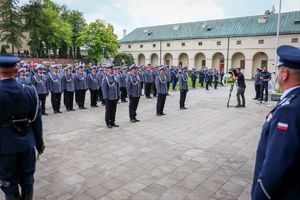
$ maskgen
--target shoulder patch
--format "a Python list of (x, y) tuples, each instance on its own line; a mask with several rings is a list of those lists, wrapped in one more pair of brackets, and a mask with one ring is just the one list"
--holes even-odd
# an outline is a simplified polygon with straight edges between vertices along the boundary
[(288, 124), (286, 123), (278, 122), (277, 127), (276, 128), (280, 130), (287, 131), (288, 131)]

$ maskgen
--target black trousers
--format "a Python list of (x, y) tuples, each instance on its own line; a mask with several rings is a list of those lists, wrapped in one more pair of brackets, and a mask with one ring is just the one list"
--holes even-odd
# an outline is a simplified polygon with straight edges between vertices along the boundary
[(100, 91), (96, 90), (90, 90), (90, 96), (91, 106), (96, 106), (97, 104), (98, 96), (98, 92)]
[(180, 108), (184, 108), (185, 107), (185, 103), (187, 92), (187, 90), (180, 90), (180, 103), (179, 101), (180, 105)]
[(260, 97), (260, 91), (261, 93), (260, 89), (261, 91), (261, 85), (255, 85), (255, 90), (256, 94), (255, 99), (259, 99)]
[(136, 119), (136, 114), (137, 116), (136, 112), (139, 102), (140, 97), (129, 97), (129, 114), (130, 120), (135, 119)]
[(74, 93), (75, 92), (65, 91), (64, 91), (64, 104), (67, 110), (73, 110)]
[(100, 100), (103, 104), (104, 100), (103, 99), (102, 88), (100, 87), (98, 91), (98, 96), (99, 102)]
[(152, 83), (152, 89), (154, 98), (155, 97), (157, 96), (157, 91), (155, 83)]
[[(244, 93), (246, 88), (244, 88), (238, 87), (237, 94), (236, 93), (238, 105), (245, 105), (245, 100)], [(242, 104), (241, 101), (240, 96), (242, 99)]]
[(145, 83), (145, 94), (146, 98), (149, 98), (151, 93), (151, 87), (152, 83)]
[(175, 90), (176, 89), (177, 81), (173, 80), (172, 83), (172, 90)]
[(76, 89), (75, 94), (77, 98), (77, 103), (79, 107), (79, 108), (83, 108), (85, 103), (85, 100), (86, 90), (77, 90)]
[(61, 101), (61, 94), (63, 93), (55, 93), (51, 92), (51, 99), (52, 107), (54, 112), (60, 111)]
[(122, 102), (126, 101), (127, 96), (127, 92), (126, 87), (120, 87), (121, 99)]
[(42, 113), (45, 113), (45, 109), (46, 99), (47, 94), (38, 94), (40, 107), (41, 107)]
[(196, 88), (196, 80), (192, 80), (192, 87), (195, 88)]
[(166, 98), (166, 94), (160, 94), (159, 92), (157, 100), (157, 114), (162, 114), (163, 112)]
[[(262, 101), (263, 100), (267, 102), (268, 100), (268, 82), (262, 82), (260, 90), (260, 100)], [(263, 98), (264, 96), (264, 90), (265, 92), (265, 98)]]
[(109, 124), (113, 125), (115, 122), (116, 113), (117, 105), (117, 100), (107, 100), (105, 104), (106, 104), (105, 119), (107, 125)]
[(171, 82), (167, 82), (167, 88), (169, 92)]

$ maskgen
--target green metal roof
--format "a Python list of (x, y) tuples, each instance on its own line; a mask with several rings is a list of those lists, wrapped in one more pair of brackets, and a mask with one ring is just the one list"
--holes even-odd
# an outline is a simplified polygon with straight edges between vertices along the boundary
[[(200, 39), (213, 38), (236, 37), (256, 36), (271, 35), (276, 34), (277, 26), (277, 14), (267, 15), (266, 23), (258, 23), (258, 16), (253, 16), (223, 19), (203, 21), (184, 23), (164, 25), (138, 28), (134, 30), (122, 39), (121, 38), (120, 43), (128, 43), (152, 41), (181, 40), (179, 39)], [(281, 21), (280, 34), (300, 34), (300, 11), (296, 11), (292, 12), (281, 13)], [(211, 30), (207, 29), (211, 28)]]

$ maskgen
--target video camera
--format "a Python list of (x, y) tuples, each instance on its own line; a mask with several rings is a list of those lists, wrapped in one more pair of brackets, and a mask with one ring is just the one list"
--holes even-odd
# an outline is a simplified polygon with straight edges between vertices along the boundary
[(233, 75), (236, 76), (238, 75), (235, 68), (231, 68), (231, 70), (230, 68), (228, 72), (232, 77)]

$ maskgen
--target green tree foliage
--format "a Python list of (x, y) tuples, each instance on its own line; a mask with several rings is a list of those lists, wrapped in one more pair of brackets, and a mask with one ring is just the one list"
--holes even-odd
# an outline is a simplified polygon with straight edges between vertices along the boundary
[(6, 54), (7, 53), (6, 49), (8, 48), (8, 45), (3, 44), (1, 47), (1, 49), (0, 53), (2, 54)]
[(22, 17), (19, 10), (18, 4), (18, 0), (1, 0), (0, 3), (0, 16), (4, 18), (2, 20), (0, 23), (1, 37), (1, 41), (6, 43), (11, 44), (12, 52), (14, 55), (15, 48), (21, 48), (22, 44), (22, 38), (24, 38), (23, 30)]
[(115, 66), (120, 66), (124, 64), (125, 65), (129, 66), (133, 64), (134, 63), (134, 59), (132, 55), (130, 54), (124, 53), (121, 53), (117, 54), (114, 58), (114, 62), (113, 62)]
[(87, 48), (88, 50), (88, 58), (94, 61), (99, 61), (103, 59), (104, 58), (108, 58), (117, 54), (119, 46), (119, 43), (116, 36), (115, 36), (113, 32), (114, 30), (113, 26), (109, 24), (105, 24), (102, 20), (96, 20), (95, 22), (91, 22), (88, 26), (85, 26), (80, 34), (79, 38), (77, 39), (77, 43), (79, 46), (83, 46)]

